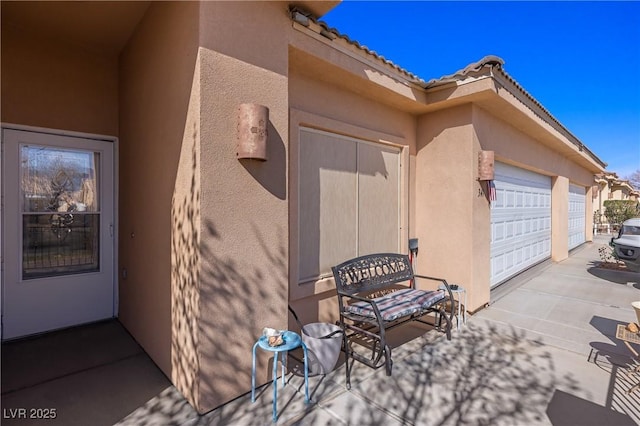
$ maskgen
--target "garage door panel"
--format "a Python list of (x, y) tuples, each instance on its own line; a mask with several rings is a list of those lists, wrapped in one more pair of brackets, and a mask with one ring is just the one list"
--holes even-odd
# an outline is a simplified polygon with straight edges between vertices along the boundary
[(529, 267), (549, 257), (551, 249), (551, 181), (549, 177), (501, 163), (496, 163), (496, 175), (495, 180), (497, 199), (492, 205), (491, 224), (491, 285), (494, 286)]
[(586, 193), (585, 188), (577, 185), (570, 184), (569, 190), (568, 229), (568, 248), (570, 249), (574, 248), (583, 243), (586, 239), (585, 233), (586, 221), (585, 211), (586, 201)]

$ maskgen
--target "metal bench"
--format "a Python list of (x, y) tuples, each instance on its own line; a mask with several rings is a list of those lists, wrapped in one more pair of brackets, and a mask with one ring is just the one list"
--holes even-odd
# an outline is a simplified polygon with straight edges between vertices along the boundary
[[(385, 366), (387, 375), (391, 375), (392, 367), (391, 349), (386, 340), (386, 331), (410, 321), (418, 321), (442, 329), (442, 319), (445, 320), (444, 331), (449, 341), (451, 337), (453, 308), (447, 316), (445, 302), (454, 300), (450, 286), (444, 279), (414, 274), (408, 255), (388, 253), (381, 253), (362, 256), (332, 267), (338, 294), (340, 325), (343, 330), (343, 349), (345, 353), (346, 375), (346, 386), (350, 390), (350, 376), (353, 362), (357, 360), (372, 368), (379, 368)], [(370, 359), (350, 349), (350, 339), (359, 338), (369, 343), (371, 354)], [(444, 286), (444, 289), (430, 291), (417, 289), (415, 285), (416, 278), (437, 281)], [(422, 318), (429, 313), (435, 313), (432, 323)]]

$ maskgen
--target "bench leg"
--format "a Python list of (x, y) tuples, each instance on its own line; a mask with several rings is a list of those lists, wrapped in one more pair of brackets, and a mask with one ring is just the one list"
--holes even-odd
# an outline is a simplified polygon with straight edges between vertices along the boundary
[[(439, 312), (441, 319), (443, 316), (446, 322), (445, 329), (447, 340), (451, 340), (451, 333), (452, 323), (450, 317), (446, 315), (446, 311), (444, 308), (440, 308)], [(453, 305), (452, 308), (453, 310)]]
[(343, 331), (343, 348), (345, 355), (345, 360), (346, 382), (346, 386), (347, 390), (351, 390), (350, 375), (351, 371), (351, 367), (353, 364), (353, 359), (350, 366), (349, 360), (350, 356), (350, 351), (346, 329), (343, 322), (340, 323), (341, 327)]
[(384, 346), (385, 358), (385, 365), (386, 373), (387, 377), (392, 375), (392, 370), (393, 362), (391, 356), (391, 348), (387, 345)]

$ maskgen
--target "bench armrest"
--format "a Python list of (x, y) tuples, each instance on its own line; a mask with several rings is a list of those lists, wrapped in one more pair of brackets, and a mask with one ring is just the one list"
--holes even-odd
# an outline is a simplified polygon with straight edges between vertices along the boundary
[[(380, 312), (374, 300), (356, 295), (351, 295), (340, 292), (338, 292), (338, 297), (345, 297), (368, 303), (372, 306), (374, 312), (377, 320), (380, 325), (384, 323)], [(344, 314), (340, 311), (340, 315)], [(384, 333), (384, 330), (381, 331)]]
[[(417, 278), (426, 279), (436, 281), (440, 281), (445, 287), (445, 289), (448, 293), (448, 297), (451, 302), (451, 308), (449, 318), (452, 322), (454, 314), (453, 304), (455, 299), (454, 298), (450, 286), (446, 280), (442, 278), (420, 275), (414, 274), (414, 277)], [(465, 305), (465, 309), (467, 308)]]

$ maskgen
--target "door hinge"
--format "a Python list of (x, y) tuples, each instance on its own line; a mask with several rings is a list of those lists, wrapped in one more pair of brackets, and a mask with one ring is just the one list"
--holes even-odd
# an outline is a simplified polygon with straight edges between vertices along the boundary
[(114, 225), (112, 224), (109, 225), (109, 230), (111, 238), (115, 237), (114, 236)]

